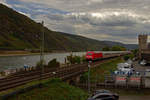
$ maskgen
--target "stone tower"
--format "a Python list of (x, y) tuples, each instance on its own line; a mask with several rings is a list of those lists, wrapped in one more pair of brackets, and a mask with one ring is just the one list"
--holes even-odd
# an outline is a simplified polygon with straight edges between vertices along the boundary
[(147, 41), (148, 39), (148, 35), (142, 34), (144, 35), (140, 35), (138, 36), (139, 48), (139, 57), (141, 60), (141, 54), (143, 50), (147, 50), (148, 49), (148, 45)]

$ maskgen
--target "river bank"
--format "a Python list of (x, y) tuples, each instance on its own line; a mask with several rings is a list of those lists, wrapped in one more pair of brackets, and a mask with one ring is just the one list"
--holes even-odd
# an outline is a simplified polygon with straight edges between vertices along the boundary
[[(0, 51), (0, 57), (7, 56), (5, 57), (10, 56), (22, 56), (35, 55), (40, 55), (40, 52), (36, 52), (24, 51), (19, 50), (9, 51), (5, 50), (7, 51)], [(68, 53), (65, 51), (54, 51), (52, 52), (47, 52), (43, 54), (59, 53)]]
[(40, 53), (33, 53), (29, 51), (23, 51), (19, 50), (7, 51), (9, 50), (2, 51), (1, 49), (0, 54), (0, 56), (20, 56), (24, 55), (22, 56), (27, 55), (35, 55)]
[[(26, 54), (22, 55), (18, 54), (17, 56), (10, 55), (12, 56), (0, 56), (0, 71), (6, 70), (9, 69), (23, 68), (25, 66), (23, 65), (34, 66), (38, 63), (37, 62), (41, 61), (40, 60), (40, 54), (35, 54), (35, 53), (33, 54)], [(45, 53), (44, 56), (44, 60), (46, 64), (51, 60), (54, 59), (58, 59), (56, 60), (62, 64), (66, 63), (65, 62), (65, 58), (70, 55), (70, 52), (66, 53)], [(72, 54), (74, 55), (81, 56), (85, 55), (85, 52), (73, 52)]]
[[(2, 53), (0, 50), (1, 53), (0, 54), (1, 55), (0, 58), (0, 71), (6, 70), (9, 69), (23, 68), (25, 64), (26, 65), (31, 66), (35, 66), (37, 62), (41, 61), (40, 60), (40, 53), (33, 53), (27, 52), (17, 51), (17, 54), (16, 51), (13, 51), (13, 54), (12, 52), (8, 52), (6, 51)], [(86, 52), (68, 52), (64, 53), (62, 52), (58, 53), (54, 52), (56, 53), (44, 53), (44, 58), (46, 65), (50, 60), (54, 59), (58, 59), (56, 60), (62, 64), (66, 63), (65, 62), (65, 58), (71, 54), (72, 53), (74, 55), (78, 56), (82, 56), (86, 54)], [(103, 54), (116, 53), (120, 53), (122, 52), (116, 51), (107, 51), (103, 52), (102, 50)]]
[[(13, 51), (5, 50), (0, 50), (0, 57), (4, 57), (7, 56), (5, 57), (12, 56), (22, 56), (35, 55), (40, 55), (40, 51), (36, 52), (38, 51), (35, 52), (22, 50), (11, 50)], [(85, 51), (78, 51), (74, 52), (68, 51), (63, 51), (53, 50), (55, 51), (44, 52), (45, 55), (55, 53), (74, 53), (83, 52), (87, 52)], [(116, 53), (129, 52), (127, 51), (100, 51), (98, 52), (103, 52), (104, 54), (107, 53)]]

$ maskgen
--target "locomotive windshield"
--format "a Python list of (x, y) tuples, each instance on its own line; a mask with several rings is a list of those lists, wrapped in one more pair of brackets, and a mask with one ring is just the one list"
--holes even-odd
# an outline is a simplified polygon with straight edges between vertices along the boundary
[(90, 53), (86, 54), (89, 55), (93, 55)]

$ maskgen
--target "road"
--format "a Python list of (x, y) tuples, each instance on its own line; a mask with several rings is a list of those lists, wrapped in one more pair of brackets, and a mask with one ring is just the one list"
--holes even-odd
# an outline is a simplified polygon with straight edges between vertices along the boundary
[(150, 66), (143, 66), (139, 64), (138, 65), (138, 61), (134, 61), (136, 62), (133, 62), (133, 66), (135, 67), (133, 67), (135, 71), (140, 72), (141, 72), (141, 75), (144, 75), (144, 71), (147, 69), (150, 69)]
[(136, 71), (145, 71), (145, 69), (150, 68), (150, 66), (143, 66), (139, 64), (138, 65), (138, 61), (134, 61), (136, 62), (133, 62), (134, 68)]
[(150, 100), (150, 96), (135, 96), (129, 95), (131, 96), (120, 96), (120, 99), (118, 100)]
[[(150, 95), (144, 95), (144, 94), (140, 96), (134, 95), (120, 96), (120, 99), (118, 100), (150, 100)], [(143, 66), (139, 64), (138, 65), (138, 61), (134, 61), (136, 62), (133, 62), (134, 70), (140, 72), (142, 76), (143, 74), (144, 76), (144, 72), (146, 69), (150, 69), (150, 66)]]

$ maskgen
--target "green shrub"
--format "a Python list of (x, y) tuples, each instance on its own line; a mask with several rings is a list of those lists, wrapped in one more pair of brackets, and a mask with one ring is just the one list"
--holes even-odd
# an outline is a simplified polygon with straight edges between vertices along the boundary
[(129, 59), (133, 59), (134, 58), (134, 54), (128, 54), (130, 55), (125, 55), (124, 58), (125, 61)]
[(57, 78), (53, 78), (51, 79), (50, 79), (49, 83), (56, 83), (63, 82), (61, 79)]
[(55, 59), (57, 58), (53, 59), (50, 61), (48, 63), (47, 67), (53, 68), (60, 67), (60, 63)]
[(133, 51), (132, 49), (132, 52), (134, 56), (134, 57), (138, 55), (138, 49), (134, 49)]
[(84, 56), (81, 57), (81, 62), (86, 62), (86, 57)]
[(116, 45), (112, 47), (111, 50), (114, 51), (126, 51), (126, 48), (122, 46), (118, 46)]
[(83, 83), (87, 81), (88, 79), (88, 72), (86, 72), (83, 74), (82, 75), (80, 78), (80, 82)]
[(129, 56), (131, 60), (132, 59), (135, 57), (134, 54), (130, 54)]
[(131, 57), (129, 55), (125, 55), (124, 58), (125, 62), (126, 61)]
[(111, 48), (107, 46), (103, 48), (102, 51), (110, 51), (111, 49)]
[(71, 53), (68, 57), (67, 55), (67, 61), (71, 64), (75, 64), (75, 62), (73, 58), (73, 55)]
[(81, 57), (79, 56), (74, 56), (73, 58), (75, 61), (75, 63), (80, 64), (81, 62)]
[(71, 64), (77, 64), (75, 63), (80, 64), (81, 62), (81, 57), (79, 56), (73, 56), (72, 54), (69, 56), (67, 56), (67, 61)]

